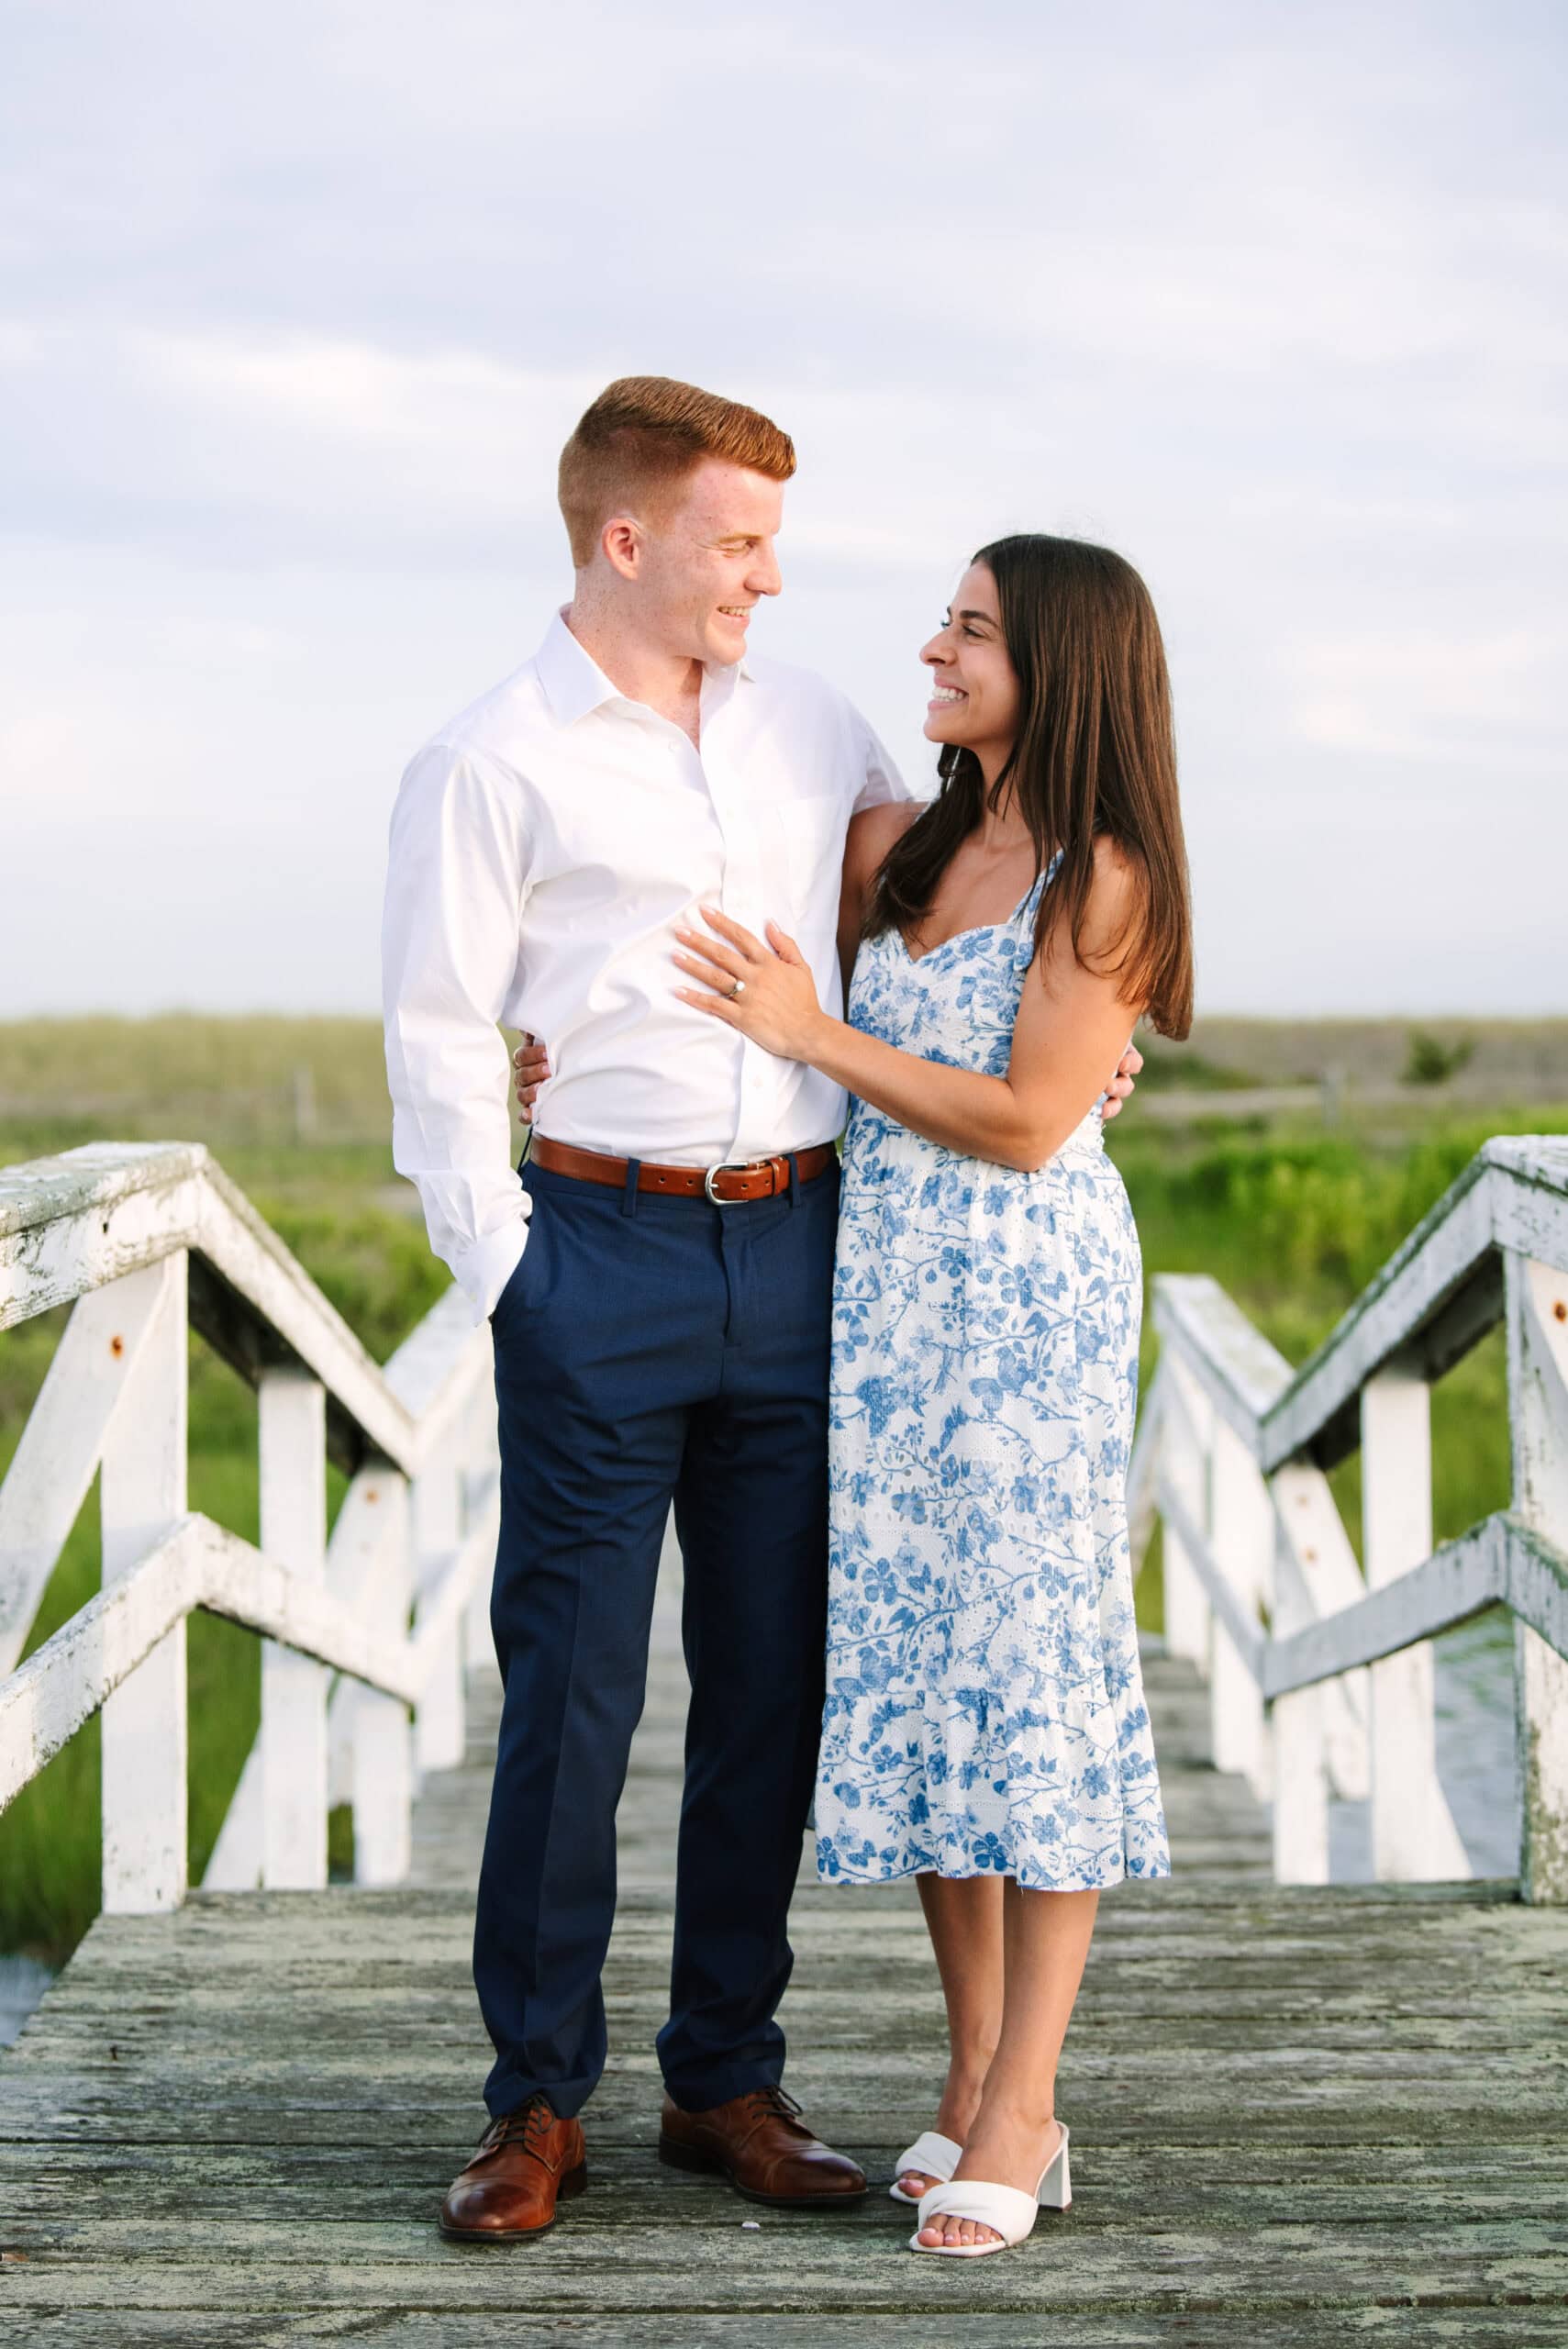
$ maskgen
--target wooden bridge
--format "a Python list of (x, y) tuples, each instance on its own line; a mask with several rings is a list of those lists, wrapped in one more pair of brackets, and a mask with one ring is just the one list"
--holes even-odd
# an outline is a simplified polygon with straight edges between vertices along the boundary
[[(95, 1469), (102, 1471), (104, 1590), (0, 1686), (0, 1800), (8, 1799), (95, 1709), (104, 1711), (105, 1911), (0, 2069), (0, 2342), (245, 2345), (339, 2340), (441, 2349), (506, 2343), (1188, 2343), (1218, 2349), (1375, 2341), (1550, 2344), (1568, 2332), (1568, 1148), (1492, 1143), (1306, 1369), (1293, 1375), (1209, 1283), (1161, 1284), (1162, 1358), (1133, 1471), (1140, 1537), (1162, 1515), (1170, 1651), (1147, 1664), (1177, 1872), (1108, 1896), (1062, 2072), (1078, 2200), (1021, 2251), (977, 2264), (911, 2259), (907, 2216), (878, 2194), (846, 2213), (776, 2214), (658, 2165), (653, 2152), (684, 1691), (668, 1558), (644, 1720), (621, 1816), (621, 1909), (607, 1975), (612, 2067), (588, 2114), (591, 2192), (544, 2241), (508, 2252), (443, 2244), (433, 2210), (477, 2132), (486, 2052), (467, 1968), (473, 1894), (496, 1712), (482, 1618), (495, 1501), (486, 1337), (445, 1300), (382, 1372), (200, 1150), (89, 1150), (0, 1175), (0, 1325), (79, 1299), (0, 1497), (0, 1671), (8, 1670)], [(884, 2180), (897, 2148), (929, 2121), (941, 2069), (940, 1998), (911, 1890), (822, 1890), (806, 1870), (796, 1905), (789, 2081), (819, 2125)], [(1431, 1635), (1499, 1599), (1516, 1616), (1523, 1775), (1520, 1882), (1473, 1883), (1442, 1796), (1432, 1742)], [(261, 1733), (202, 1889), (185, 1887), (183, 1621), (198, 1606), (265, 1633)], [(1433, 1555), (1421, 1466), (1426, 1386), (1500, 1317), (1509, 1322), (1514, 1505)], [(263, 1482), (260, 1549), (187, 1512), (183, 1481), (187, 1319), (257, 1387)], [(1378, 1884), (1328, 1884), (1329, 1800), (1367, 1802)], [(1365, 1454), (1364, 1581), (1322, 1470), (1360, 1440)], [(353, 1803), (356, 1885), (326, 1886), (328, 1801)], [(352, 1474), (328, 1542), (323, 1486), (328, 1453)]]

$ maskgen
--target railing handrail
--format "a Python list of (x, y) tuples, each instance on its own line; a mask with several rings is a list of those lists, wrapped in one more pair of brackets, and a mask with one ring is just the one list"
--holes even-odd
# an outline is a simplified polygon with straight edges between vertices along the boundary
[[(1276, 1866), (1284, 1877), (1312, 1880), (1326, 1863), (1328, 1780), (1370, 1780), (1394, 1874), (1460, 1874), (1469, 1867), (1436, 1775), (1429, 1641), (1495, 1603), (1507, 1608), (1518, 1628), (1524, 1779), (1523, 1878), (1533, 1898), (1568, 1898), (1568, 1139), (1502, 1136), (1487, 1142), (1371, 1281), (1307, 1363), (1295, 1371), (1214, 1280), (1203, 1275), (1159, 1275), (1152, 1286), (1162, 1356), (1136, 1442), (1128, 1493), (1135, 1552), (1140, 1556), (1156, 1513), (1166, 1524), (1167, 1610), (1178, 1652), (1211, 1664), (1216, 1759), (1269, 1790), (1279, 1777), (1269, 1730), (1289, 1715), (1292, 1763), (1313, 1790), (1276, 1789)], [(1507, 1321), (1514, 1502), (1440, 1547), (1431, 1539), (1429, 1387), (1490, 1330)], [(1357, 1447), (1366, 1450), (1367, 1573), (1358, 1566), (1323, 1471)], [(1395, 1781), (1403, 1766), (1411, 1784), (1409, 1832), (1396, 1813)]]
[(462, 1293), (451, 1288), (383, 1370), (284, 1244), (203, 1145), (172, 1142), (92, 1145), (0, 1171), (0, 1330), (183, 1249), (193, 1257), (191, 1323), (252, 1385), (261, 1370), (293, 1362), (322, 1383), (328, 1399), (328, 1448), (339, 1464), (350, 1472), (373, 1455), (415, 1475), (460, 1403), (472, 1366), (468, 1350), (479, 1339)]
[(1346, 1415), (1369, 1378), (1388, 1363), (1413, 1351), (1423, 1376), (1439, 1377), (1503, 1316), (1498, 1252), (1512, 1249), (1568, 1270), (1568, 1138), (1501, 1136), (1487, 1141), (1367, 1285), (1307, 1362), (1295, 1370), (1207, 1275), (1159, 1275), (1154, 1284), (1155, 1323), (1162, 1335), (1178, 1339), (1216, 1407), (1249, 1445), (1265, 1474), (1304, 1453), (1326, 1467), (1355, 1446)]
[[(264, 1633), (261, 1729), (208, 1870), (211, 1882), (302, 1886), (325, 1880), (325, 1815), (330, 1798), (354, 1803), (358, 1878), (396, 1882), (407, 1870), (409, 1807), (417, 1768), (450, 1765), (463, 1752), (463, 1669), (482, 1652), (485, 1587), (498, 1506), (489, 1336), (455, 1287), (445, 1292), (383, 1369), (306, 1273), (201, 1144), (97, 1144), (0, 1172), (0, 1330), (66, 1302), (75, 1307), (0, 1488), (0, 1808), (98, 1710), (105, 1711), (105, 1906), (161, 1909), (184, 1894), (184, 1619), (203, 1608)], [(185, 1496), (186, 1328), (194, 1328), (258, 1390), (262, 1528), (256, 1545), (189, 1509)], [(105, 1586), (17, 1670), (14, 1665), (72, 1522), (102, 1471)], [(325, 1470), (328, 1453), (350, 1473), (350, 1485), (327, 1542)]]
[(95, 1595), (0, 1685), (0, 1809), (15, 1797), (181, 1620), (198, 1609), (215, 1612), (408, 1704), (417, 1700), (424, 1676), (418, 1642), (372, 1632), (356, 1612), (199, 1512), (189, 1512), (121, 1577)]

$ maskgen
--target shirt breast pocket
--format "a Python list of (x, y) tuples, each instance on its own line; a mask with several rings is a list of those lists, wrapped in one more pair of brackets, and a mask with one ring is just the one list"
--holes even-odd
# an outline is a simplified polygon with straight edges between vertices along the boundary
[(837, 793), (788, 798), (774, 803), (773, 814), (778, 851), (776, 875), (788, 900), (787, 911), (776, 917), (795, 933), (832, 931), (837, 923), (845, 829), (841, 798)]

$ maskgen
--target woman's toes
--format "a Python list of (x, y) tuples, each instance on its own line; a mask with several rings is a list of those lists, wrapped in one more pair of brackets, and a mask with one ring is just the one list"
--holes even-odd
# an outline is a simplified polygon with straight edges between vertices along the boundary
[(960, 2248), (1001, 2239), (996, 2230), (982, 2223), (951, 2215), (941, 2215), (919, 2229), (918, 2239), (922, 2244), (934, 2248)]

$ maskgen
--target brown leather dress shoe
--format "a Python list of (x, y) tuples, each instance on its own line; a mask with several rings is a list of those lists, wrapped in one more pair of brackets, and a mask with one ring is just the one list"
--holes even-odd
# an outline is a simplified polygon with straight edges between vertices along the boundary
[(663, 2103), (658, 2151), (662, 2162), (688, 2171), (724, 2175), (743, 2196), (758, 2202), (796, 2208), (828, 2208), (858, 2199), (867, 2192), (867, 2179), (858, 2165), (816, 2139), (800, 2117), (800, 2107), (780, 2087), (753, 2090), (699, 2114), (683, 2111), (668, 2095)]
[(481, 2139), (478, 2152), (450, 2187), (440, 2210), (439, 2231), (449, 2238), (473, 2243), (515, 2243), (539, 2235), (554, 2223), (557, 2200), (583, 2193), (587, 2184), (584, 2133), (578, 2119), (558, 2120), (546, 2098), (539, 2093), (517, 2110), (492, 2122)]

